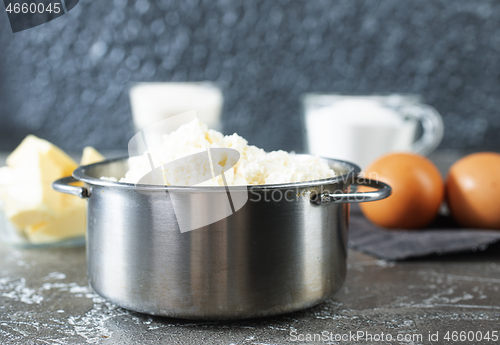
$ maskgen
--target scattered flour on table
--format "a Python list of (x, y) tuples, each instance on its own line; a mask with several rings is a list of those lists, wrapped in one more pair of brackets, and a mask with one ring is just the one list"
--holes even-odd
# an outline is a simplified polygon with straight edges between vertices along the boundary
[[(30, 325), (38, 329), (41, 325), (46, 329), (53, 328), (55, 332), (60, 332), (65, 334), (57, 337), (57, 344), (66, 344), (65, 336), (78, 335), (85, 339), (86, 343), (93, 344), (100, 343), (103, 339), (111, 336), (112, 332), (105, 327), (105, 320), (129, 313), (127, 311), (107, 301), (98, 295), (88, 286), (81, 286), (74, 282), (67, 283), (60, 281), (66, 279), (66, 275), (60, 272), (52, 272), (43, 278), (48, 281), (37, 288), (30, 288), (26, 286), (26, 280), (23, 278), (18, 279), (8, 278), (0, 278), (0, 296), (22, 302), (31, 305), (44, 305), (44, 294), (51, 290), (56, 290), (59, 292), (66, 292), (75, 297), (91, 299), (93, 303), (92, 309), (83, 315), (75, 316), (68, 316), (65, 320), (58, 317), (54, 317), (50, 319), (54, 324), (42, 324), (35, 322), (31, 322)], [(8, 318), (4, 320), (0, 317), (0, 325), (11, 329), (16, 332), (13, 334), (0, 330), (6, 337), (24, 333), (29, 334), (21, 330), (20, 326), (27, 326), (15, 320), (20, 319), (13, 314), (11, 322)], [(60, 309), (53, 311), (61, 316), (66, 313), (65, 310)], [(22, 312), (25, 314), (31, 312)]]
[(52, 272), (50, 273), (43, 279), (48, 280), (52, 279), (61, 280), (66, 279), (66, 275), (64, 273), (58, 272)]
[(11, 280), (7, 278), (2, 278), (0, 281), (0, 286), (1, 296), (28, 304), (39, 304), (43, 301), (43, 297), (37, 293), (37, 290), (26, 287), (26, 279), (22, 278), (15, 280)]

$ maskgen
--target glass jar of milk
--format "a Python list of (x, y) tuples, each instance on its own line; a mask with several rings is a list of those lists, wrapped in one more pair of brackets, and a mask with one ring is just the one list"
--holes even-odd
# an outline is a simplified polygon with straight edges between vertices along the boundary
[(223, 95), (220, 89), (214, 84), (210, 82), (139, 82), (132, 85), (130, 92), (130, 98), (134, 125), (138, 131), (173, 116), (193, 111), (201, 121), (207, 124), (209, 128), (220, 130), (220, 119), (223, 103)]

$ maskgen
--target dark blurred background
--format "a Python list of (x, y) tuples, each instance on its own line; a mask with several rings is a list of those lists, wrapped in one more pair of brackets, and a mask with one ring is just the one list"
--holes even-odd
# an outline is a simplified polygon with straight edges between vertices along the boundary
[(102, 1), (82, 0), (71, 12), (49, 23), (15, 34), (11, 32), (6, 13), (0, 13), (0, 150), (12, 150), (26, 134), (32, 133), (49, 140), (67, 150), (78, 150), (87, 144), (102, 149), (124, 149), (133, 132), (128, 91), (130, 83), (136, 81), (215, 81), (224, 92), (223, 130), (227, 134), (237, 132), (254, 144), (267, 149), (302, 150), (300, 95), (305, 92), (378, 93), (396, 92), (420, 94), (442, 114), (445, 124), (445, 137), (440, 147), (481, 150), (498, 150), (500, 146), (500, 5), (497, 1), (455, 0), (410, 1), (392, 0), (276, 0), (272, 1), (240, 0), (207, 1), (203, 0), (110, 0)]

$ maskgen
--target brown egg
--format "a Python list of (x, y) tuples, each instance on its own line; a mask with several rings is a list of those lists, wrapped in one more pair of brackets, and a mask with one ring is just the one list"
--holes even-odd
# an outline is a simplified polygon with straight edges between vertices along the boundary
[(361, 209), (364, 215), (372, 222), (382, 227), (394, 229), (415, 229), (424, 227), (430, 223), (436, 216), (444, 196), (444, 183), (439, 171), (430, 160), (420, 155), (409, 153), (393, 153), (382, 157), (370, 165), (364, 172), (364, 177), (388, 183), (393, 189), (392, 195), (383, 200), (361, 204)]
[(453, 218), (461, 225), (465, 227), (478, 228), (500, 229), (500, 154), (491, 152), (482, 152), (469, 155), (457, 161), (450, 169), (447, 177), (446, 186), (446, 196), (448, 205)]

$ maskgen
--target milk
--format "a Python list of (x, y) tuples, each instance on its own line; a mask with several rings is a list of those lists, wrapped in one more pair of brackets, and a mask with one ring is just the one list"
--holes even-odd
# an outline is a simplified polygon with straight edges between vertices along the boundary
[(380, 156), (393, 151), (408, 151), (415, 140), (418, 124), (417, 120), (407, 118), (395, 108), (387, 106), (376, 97), (339, 97), (329, 104), (314, 105), (306, 104), (305, 111), (305, 122), (307, 137), (306, 141), (309, 153), (320, 156), (350, 161), (364, 168)]
[(221, 90), (209, 83), (191, 83), (187, 82), (183, 83), (169, 82), (159, 83), (138, 83), (131, 88), (130, 93), (130, 97), (134, 124), (137, 130), (142, 129), (172, 116), (192, 111), (195, 111), (199, 119), (208, 125), (209, 128), (220, 129), (220, 118), (223, 102), (223, 96)]

